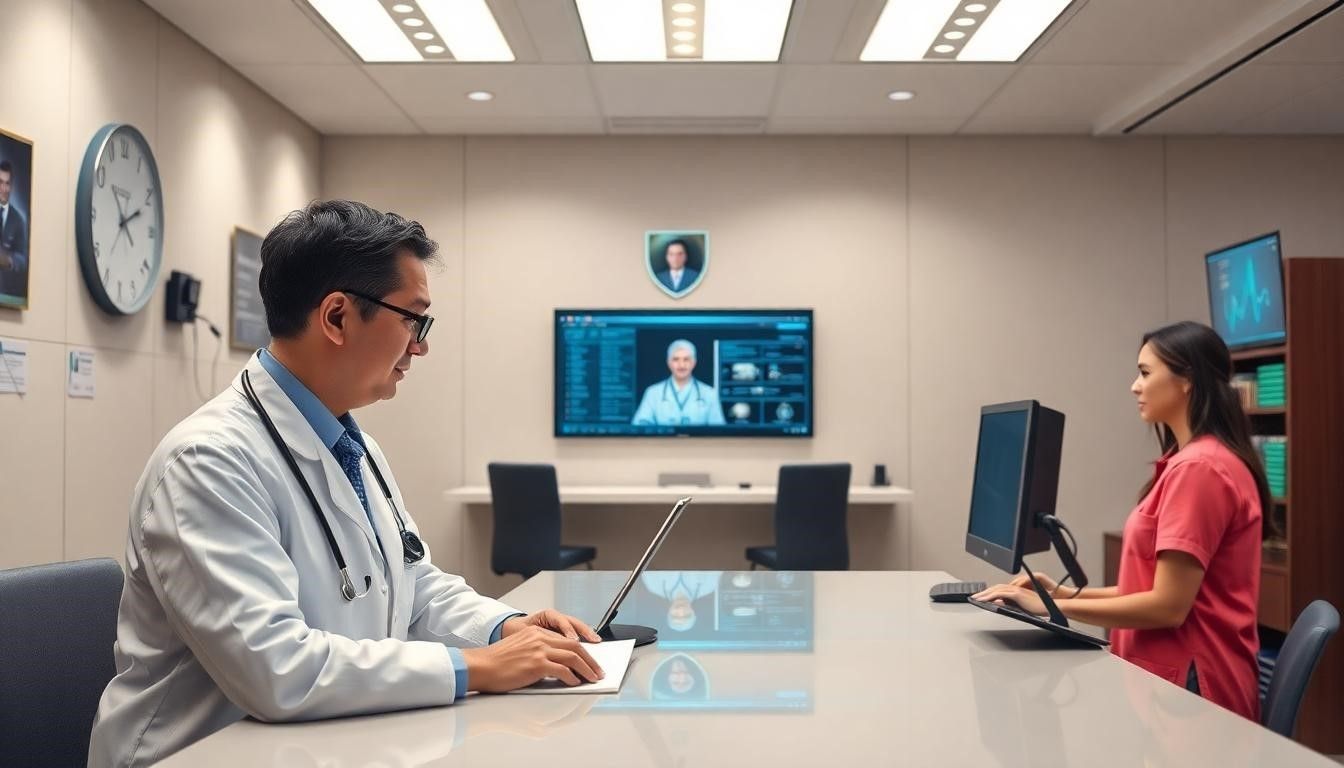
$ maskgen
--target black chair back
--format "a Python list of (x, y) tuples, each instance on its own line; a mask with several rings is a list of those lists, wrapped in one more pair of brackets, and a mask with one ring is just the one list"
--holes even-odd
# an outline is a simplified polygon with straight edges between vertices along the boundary
[(492, 499), (494, 525), (491, 567), (496, 574), (516, 573), (528, 578), (543, 570), (557, 569), (561, 545), (561, 509), (556, 471), (552, 464), (538, 464), (489, 463), (488, 470)]
[(0, 735), (0, 766), (86, 766), (92, 725), (102, 693), (115, 673), (114, 648), (123, 575), (120, 565), (113, 559), (103, 558), (0, 570)]
[(1338, 611), (1327, 601), (1317, 599), (1307, 606), (1295, 621), (1280, 650), (1263, 707), (1262, 720), (1266, 727), (1288, 738), (1292, 738), (1301, 704), (1315, 669), (1329, 640), (1339, 630), (1340, 618)]
[(778, 570), (847, 570), (849, 566), (849, 551), (847, 535), (847, 500), (852, 466), (847, 463), (826, 464), (785, 465), (780, 467), (775, 514), (776, 544), (778, 552)]

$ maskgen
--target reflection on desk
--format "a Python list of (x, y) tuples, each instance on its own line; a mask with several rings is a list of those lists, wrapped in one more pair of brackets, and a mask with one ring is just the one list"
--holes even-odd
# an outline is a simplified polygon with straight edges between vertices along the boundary
[[(649, 571), (642, 574), (620, 608), (618, 623), (647, 625), (659, 631), (658, 649), (662, 650), (807, 652), (812, 650), (814, 585), (811, 572), (763, 571)], [(628, 575), (620, 572), (560, 572), (555, 574), (555, 604), (558, 609), (592, 623), (599, 620)]]
[(781, 670), (778, 662), (728, 654), (692, 654), (677, 652), (643, 656), (629, 672), (618, 696), (601, 698), (593, 709), (595, 713), (630, 710), (771, 712), (811, 712), (813, 705), (813, 665), (810, 656), (800, 656), (797, 662)]

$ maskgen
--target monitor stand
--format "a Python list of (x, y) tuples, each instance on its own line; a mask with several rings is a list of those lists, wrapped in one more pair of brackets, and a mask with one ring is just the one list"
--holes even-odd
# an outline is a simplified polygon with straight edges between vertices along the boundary
[[(604, 641), (618, 641), (630, 639), (635, 640), (635, 647), (645, 646), (656, 642), (658, 634), (656, 629), (641, 625), (635, 625), (617, 624), (609, 622), (607, 625), (597, 630), (597, 634)], [(615, 613), (611, 618), (614, 622)]]
[[(1109, 645), (1109, 641), (1085, 633), (1071, 627), (1053, 597), (1041, 585), (1030, 568), (1022, 563), (1034, 590), (1045, 606), (1049, 619), (1043, 618), (1017, 608), (1012, 608), (994, 603), (968, 599), (969, 603), (979, 608), (1000, 614), (1038, 627), (1070, 640), (1094, 647), (1103, 648)], [(1052, 515), (1038, 514), (1035, 523), (1048, 531), (1054, 548), (1071, 579), (1080, 588), (1086, 586), (1088, 580), (1072, 551), (1067, 545), (1062, 534), (1060, 521)]]

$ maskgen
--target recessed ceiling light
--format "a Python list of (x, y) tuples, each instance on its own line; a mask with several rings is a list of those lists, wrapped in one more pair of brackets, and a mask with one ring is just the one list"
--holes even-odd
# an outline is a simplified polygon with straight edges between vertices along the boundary
[[(665, 61), (675, 55), (674, 44), (698, 40), (701, 61), (777, 62), (795, 0), (723, 0), (687, 3), (703, 16), (667, 18), (667, 11), (680, 12), (680, 3), (669, 4), (662, 0), (575, 0), (591, 59), (596, 62), (648, 62)], [(693, 29), (700, 30), (698, 37), (678, 35)]]
[(416, 17), (409, 17), (402, 20), (402, 24), (409, 27), (419, 27), (424, 25), (424, 20)]
[(415, 8), (408, 4), (402, 3), (391, 6), (394, 12), (403, 14), (412, 12)]
[(493, 14), (485, 0), (419, 0), (419, 7), (429, 22), (433, 25), (456, 60), (460, 62), (511, 62), (515, 60), (513, 51), (503, 35)]
[(683, 55), (687, 55), (695, 53), (697, 49), (695, 46), (687, 43), (681, 43), (673, 46), (673, 51), (678, 54)]
[(446, 49), (442, 45), (432, 44), (424, 47), (424, 52), (435, 55), (444, 53)]
[[(1060, 15), (1073, 0), (999, 0), (992, 8), (985, 2), (966, 3), (963, 9), (964, 0), (885, 0), (885, 4), (860, 56), (861, 61), (921, 61), (929, 55), (930, 45), (938, 40), (949, 23), (957, 26), (978, 28), (974, 35), (969, 34), (963, 47), (949, 51), (934, 47), (933, 52), (941, 54), (954, 53), (956, 61), (1017, 61), (1025, 51)], [(985, 14), (978, 19), (970, 17), (968, 13)]]
[(965, 33), (958, 30), (951, 30), (944, 34), (943, 37), (950, 40), (958, 40), (963, 38), (967, 35)]
[(309, 4), (354, 51), (365, 62), (396, 62), (419, 61), (423, 59), (422, 55), (400, 30), (394, 20), (377, 1), (355, 2), (348, 0), (308, 0)]
[(484, 102), (493, 100), (494, 96), (492, 92), (481, 90), (467, 92), (466, 97), (470, 100), (480, 102)]
[(694, 40), (698, 36), (694, 31), (686, 30), (677, 30), (672, 33), (673, 39), (683, 42)]
[(900, 102), (909, 101), (915, 98), (915, 93), (908, 90), (895, 90), (888, 93), (888, 98), (892, 101)]
[(687, 13), (691, 13), (695, 11), (696, 7), (693, 3), (683, 2), (678, 2), (671, 5), (671, 10), (675, 13), (679, 13), (683, 14)]
[(933, 47), (934, 51), (941, 54), (951, 53), (955, 50), (955, 46), (947, 44), (941, 44)]
[(434, 38), (434, 34), (430, 32), (424, 31), (414, 33), (413, 38), (424, 41), (431, 40)]

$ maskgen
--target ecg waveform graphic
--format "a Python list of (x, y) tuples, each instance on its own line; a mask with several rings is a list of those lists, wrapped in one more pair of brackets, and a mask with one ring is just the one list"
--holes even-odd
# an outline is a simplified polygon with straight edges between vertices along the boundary
[(1252, 315), (1254, 325), (1261, 325), (1264, 311), (1271, 308), (1271, 292), (1268, 288), (1260, 286), (1256, 276), (1254, 259), (1247, 259), (1245, 263), (1245, 277), (1240, 291), (1229, 290), (1230, 286), (1224, 284), (1224, 319), (1229, 332), (1236, 333), (1239, 323), (1246, 321), (1248, 312)]

